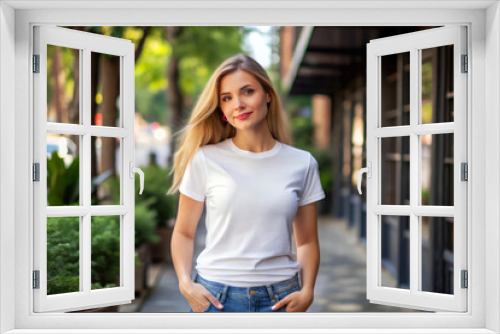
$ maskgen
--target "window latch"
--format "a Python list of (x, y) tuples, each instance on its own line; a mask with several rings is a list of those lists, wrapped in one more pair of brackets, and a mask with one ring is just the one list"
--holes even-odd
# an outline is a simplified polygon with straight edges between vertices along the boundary
[(140, 168), (134, 167), (134, 163), (135, 162), (131, 161), (129, 163), (129, 177), (132, 179), (134, 179), (134, 173), (138, 173), (140, 177), (140, 189), (139, 194), (142, 194), (144, 187), (144, 173)]
[(371, 163), (369, 160), (367, 163), (368, 167), (362, 168), (357, 172), (357, 187), (359, 194), (362, 194), (361, 187), (362, 174), (365, 173), (367, 173), (368, 178), (371, 178)]

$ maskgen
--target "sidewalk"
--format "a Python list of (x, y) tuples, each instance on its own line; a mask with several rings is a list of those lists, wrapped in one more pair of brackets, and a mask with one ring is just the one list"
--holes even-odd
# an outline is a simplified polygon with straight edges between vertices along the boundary
[[(366, 299), (366, 253), (363, 245), (357, 242), (353, 233), (347, 230), (346, 225), (343, 221), (327, 216), (320, 216), (318, 220), (318, 229), (321, 253), (320, 266), (316, 282), (314, 302), (306, 312), (422, 312), (417, 310), (373, 304)], [(158, 284), (151, 294), (142, 301), (139, 312), (155, 313), (162, 312), (188, 312), (190, 307), (187, 301), (179, 291), (177, 278), (172, 265), (167, 265), (158, 278)], [(196, 274), (195, 266), (197, 257), (204, 247), (206, 230), (202, 219), (196, 234), (192, 267), (193, 271), (192, 275), (193, 279)], [(388, 272), (383, 271), (384, 283), (393, 280)], [(293, 242), (293, 251), (296, 252), (295, 246)]]

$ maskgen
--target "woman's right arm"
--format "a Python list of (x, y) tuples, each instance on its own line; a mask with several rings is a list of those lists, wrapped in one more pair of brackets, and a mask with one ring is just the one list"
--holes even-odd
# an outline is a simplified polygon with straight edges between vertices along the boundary
[(206, 299), (216, 306), (220, 303), (212, 294), (201, 285), (191, 280), (193, 252), (194, 250), (194, 239), (196, 232), (197, 226), (203, 212), (204, 202), (197, 201), (180, 193), (178, 213), (171, 239), (171, 250), (173, 265), (179, 281), (179, 286), (180, 292), (184, 295), (195, 312), (200, 312), (207, 308)]

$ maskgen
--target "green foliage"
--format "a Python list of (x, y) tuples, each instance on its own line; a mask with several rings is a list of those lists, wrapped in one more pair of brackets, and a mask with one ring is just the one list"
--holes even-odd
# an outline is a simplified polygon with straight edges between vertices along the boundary
[(323, 190), (327, 193), (331, 193), (333, 186), (333, 170), (332, 172), (333, 157), (332, 150), (328, 149), (321, 149), (314, 148), (310, 152), (318, 162), (320, 173), (320, 179)]
[(291, 119), (291, 126), (293, 142), (294, 146), (301, 149), (309, 151), (314, 148), (313, 139), (314, 141), (314, 125), (309, 117), (295, 117)]
[[(55, 217), (47, 219), (47, 295), (79, 291), (79, 268), (80, 264), (79, 251), (79, 217)], [(91, 224), (91, 288), (96, 289), (116, 286), (116, 278), (119, 274), (120, 249), (119, 216), (93, 216)]]
[(47, 201), (50, 206), (73, 205), (79, 205), (79, 156), (76, 156), (68, 167), (65, 166), (63, 158), (58, 155), (57, 151), (53, 151), (51, 157), (47, 159)]
[(429, 190), (427, 189), (422, 189), (422, 193), (421, 191), (422, 197), (422, 204), (427, 204), (428, 206), (429, 200)]
[[(75, 217), (47, 218), (47, 295), (79, 291), (79, 218)], [(120, 225), (119, 216), (93, 216), (91, 222), (91, 290), (113, 287), (119, 282), (120, 256)], [(134, 260), (136, 266), (141, 264), (136, 251)]]
[[(145, 183), (143, 194), (139, 196), (139, 177), (136, 178), (135, 193), (135, 247), (147, 241), (154, 243), (159, 241), (159, 237), (155, 233), (156, 227), (158, 223), (158, 213), (156, 209), (157, 202), (166, 205), (164, 197), (151, 191), (151, 189), (146, 193), (147, 188), (157, 186), (154, 182), (158, 182), (161, 187), (162, 183), (161, 180), (151, 180), (153, 177), (148, 168), (142, 168), (145, 174)], [(110, 178), (105, 184), (107, 191), (111, 194), (110, 197), (115, 199), (114, 205), (119, 205), (120, 180), (119, 175), (114, 178)], [(162, 213), (166, 209), (162, 206)]]
[[(318, 149), (314, 144), (314, 131), (315, 127), (310, 117), (302, 117), (296, 116), (291, 119), (291, 128), (294, 147), (310, 152), (317, 161), (318, 163), (320, 174), (320, 179), (323, 190), (327, 193), (331, 193), (333, 187), (334, 177), (332, 169), (333, 157), (333, 152), (329, 149)], [(299, 108), (301, 104), (297, 104), (296, 108)]]
[[(166, 191), (171, 187), (172, 181), (168, 176), (169, 170), (160, 167), (156, 165), (150, 164), (142, 169), (145, 175), (143, 195), (139, 195), (138, 191), (139, 187), (139, 177), (135, 177), (135, 185), (136, 193), (135, 197), (136, 205), (145, 202), (150, 203), (150, 208), (156, 211), (156, 226), (166, 226), (168, 219), (173, 218), (175, 214), (176, 205), (178, 200), (177, 196), (167, 196)], [(149, 202), (152, 197), (153, 201)]]
[(47, 295), (79, 291), (79, 217), (68, 217), (58, 218), (47, 218)]
[(157, 213), (150, 207), (152, 203), (154, 203), (155, 198), (151, 198), (148, 200), (146, 200), (140, 203), (136, 203), (135, 208), (135, 243), (136, 247), (141, 244), (147, 241), (154, 243), (158, 242), (161, 239), (155, 234), (156, 226), (156, 219)]
[(91, 216), (91, 283), (100, 283), (95, 287), (107, 287), (116, 286), (120, 271), (120, 216)]

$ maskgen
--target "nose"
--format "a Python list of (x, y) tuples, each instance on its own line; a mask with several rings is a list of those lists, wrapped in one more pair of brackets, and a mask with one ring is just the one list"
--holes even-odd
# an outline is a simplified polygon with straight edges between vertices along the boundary
[(235, 99), (236, 105), (235, 109), (237, 110), (244, 109), (245, 107), (242, 101), (240, 100), (242, 99)]

